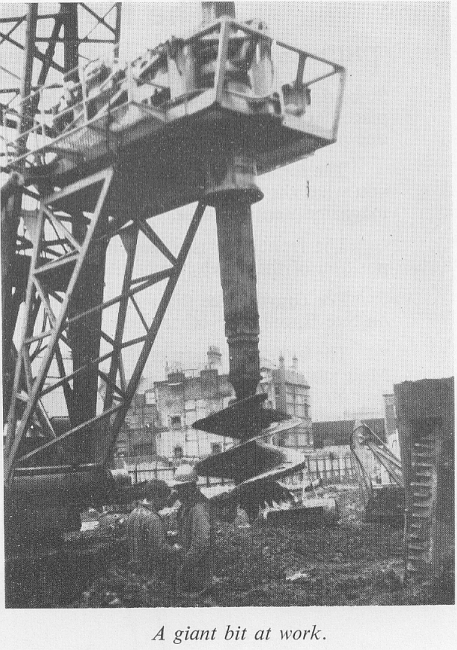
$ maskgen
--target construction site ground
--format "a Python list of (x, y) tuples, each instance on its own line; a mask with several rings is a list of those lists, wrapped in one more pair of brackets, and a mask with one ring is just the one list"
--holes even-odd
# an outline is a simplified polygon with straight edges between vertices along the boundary
[(165, 588), (158, 589), (154, 581), (128, 573), (125, 548), (119, 540), (112, 546), (109, 556), (105, 554), (102, 568), (98, 567), (98, 577), (93, 577), (77, 597), (66, 607), (179, 607), (314, 606), (351, 605), (403, 605), (448, 602), (451, 597), (444, 588), (433, 592), (424, 583), (406, 584), (402, 580), (404, 564), (401, 527), (363, 523), (358, 490), (353, 486), (338, 486), (325, 492), (334, 492), (340, 508), (340, 522), (336, 525), (306, 529), (289, 525), (274, 527), (258, 520), (249, 527), (239, 519), (233, 524), (217, 523), (213, 594), (209, 597), (193, 600), (178, 597)]

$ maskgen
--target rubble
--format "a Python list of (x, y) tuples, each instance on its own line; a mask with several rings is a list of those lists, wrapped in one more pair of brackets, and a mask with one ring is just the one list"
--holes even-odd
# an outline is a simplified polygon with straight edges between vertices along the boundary
[(216, 532), (216, 553), (212, 600), (203, 602), (187, 602), (170, 593), (155, 594), (153, 583), (128, 574), (121, 552), (117, 553), (106, 574), (93, 582), (82, 597), (70, 605), (74, 607), (155, 607), (216, 606), (220, 607), (265, 606), (403, 605), (432, 603), (430, 592), (423, 586), (412, 587), (402, 583), (403, 567), (402, 531), (387, 524), (366, 524), (361, 521), (362, 507), (357, 490), (348, 489), (337, 491), (342, 523), (338, 526), (304, 530), (291, 524), (272, 527), (259, 518), (248, 530), (232, 523), (219, 523)]

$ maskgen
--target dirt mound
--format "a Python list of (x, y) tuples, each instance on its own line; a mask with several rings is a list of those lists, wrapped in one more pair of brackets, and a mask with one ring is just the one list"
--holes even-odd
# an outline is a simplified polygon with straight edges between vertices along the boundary
[(419, 589), (411, 590), (402, 586), (403, 559), (402, 530), (385, 524), (363, 524), (361, 516), (361, 506), (357, 490), (334, 490), (342, 517), (337, 526), (307, 529), (289, 524), (273, 527), (259, 520), (251, 526), (221, 523), (217, 525), (213, 593), (210, 599), (189, 602), (178, 598), (167, 587), (128, 573), (125, 559), (118, 554), (103, 577), (96, 579), (76, 602), (72, 603), (72, 607), (142, 607), (217, 606), (221, 607), (254, 606), (302, 606), (419, 604), (425, 602), (425, 592)]

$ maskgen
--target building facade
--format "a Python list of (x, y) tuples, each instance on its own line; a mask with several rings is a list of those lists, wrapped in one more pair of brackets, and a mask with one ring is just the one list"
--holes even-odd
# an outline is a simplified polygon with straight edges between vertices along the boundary
[(313, 451), (313, 440), (312, 423), (310, 413), (310, 387), (305, 377), (298, 369), (298, 359), (294, 357), (290, 368), (286, 367), (284, 357), (280, 355), (278, 367), (264, 360), (261, 364), (261, 381), (259, 385), (259, 391), (267, 394), (266, 407), (278, 410), (291, 416), (300, 418), (303, 422), (298, 426), (282, 434), (275, 442), (280, 446), (286, 446), (300, 449), (306, 452)]
[[(227, 407), (236, 396), (227, 376), (222, 370), (222, 355), (217, 347), (210, 345), (205, 363), (199, 368), (185, 371), (177, 364), (165, 366), (165, 380), (153, 383), (143, 380), (128, 412), (123, 430), (118, 440), (118, 453), (126, 457), (129, 465), (141, 456), (143, 465), (149, 456), (153, 465), (157, 457), (175, 465), (187, 460), (192, 461), (226, 450), (235, 443), (236, 439), (220, 436), (195, 429), (191, 426), (198, 420)], [(302, 423), (274, 442), (280, 445), (300, 448), (304, 451), (312, 451), (313, 445), (310, 411), (309, 384), (298, 370), (296, 357), (291, 368), (287, 368), (281, 356), (278, 367), (264, 360), (261, 364), (261, 380), (257, 391), (267, 393), (266, 407), (280, 410), (301, 419)]]

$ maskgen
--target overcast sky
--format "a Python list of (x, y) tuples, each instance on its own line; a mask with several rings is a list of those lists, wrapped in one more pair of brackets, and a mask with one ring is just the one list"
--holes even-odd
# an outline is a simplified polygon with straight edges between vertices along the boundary
[[(237, 17), (242, 20), (254, 17), (265, 20), (272, 36), (346, 66), (348, 74), (338, 141), (307, 159), (257, 179), (265, 197), (253, 209), (257, 269), (261, 355), (276, 362), (281, 352), (289, 365), (294, 354), (311, 387), (312, 419), (343, 418), (349, 411), (382, 409), (382, 393), (392, 392), (394, 382), (452, 375), (451, 292), (452, 233), (451, 228), (450, 83), (448, 6), (444, 3), (237, 2)], [(209, 344), (218, 345), (227, 361), (214, 212), (209, 207), (198, 232), (145, 372), (156, 380), (162, 379), (165, 360), (182, 362), (183, 367), (195, 367), (203, 361)], [(130, 57), (172, 36), (188, 35), (200, 22), (200, 3), (123, 3), (121, 56)], [(177, 219), (166, 220), (161, 235), (173, 237)], [(192, 208), (180, 209), (183, 225)]]
[[(450, 81), (448, 8), (445, 3), (302, 3), (235, 3), (239, 19), (264, 18), (273, 36), (346, 66), (348, 75), (338, 142), (305, 160), (257, 179), (266, 197), (253, 207), (262, 355), (276, 361), (281, 352), (289, 363), (295, 353), (311, 387), (313, 419), (339, 418), (352, 411), (382, 408), (382, 393), (392, 392), (394, 382), (452, 375), (451, 237)], [(209, 344), (218, 344), (227, 358), (213, 210), (209, 209), (198, 233), (149, 364), (150, 373), (161, 374), (164, 360), (181, 360), (186, 368), (201, 363)], [(124, 4), (122, 54), (135, 54), (159, 41), (188, 33), (200, 20), (200, 3), (154, 4)]]

